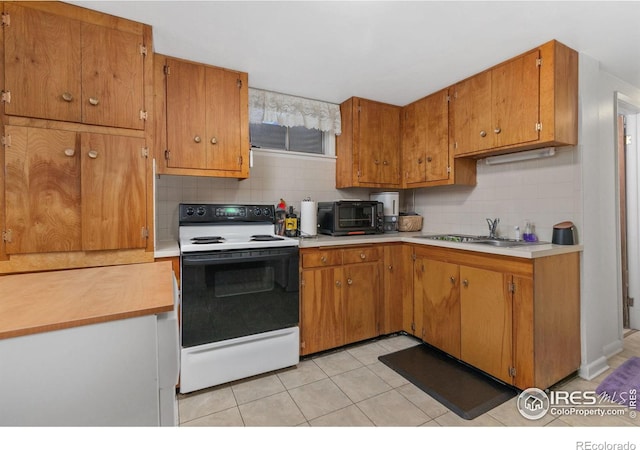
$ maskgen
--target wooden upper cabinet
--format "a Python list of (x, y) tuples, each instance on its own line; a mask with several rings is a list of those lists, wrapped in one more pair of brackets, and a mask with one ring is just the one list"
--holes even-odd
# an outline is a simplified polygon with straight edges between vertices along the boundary
[(7, 254), (32, 253), (55, 251), (76, 251), (82, 249), (81, 220), (81, 209), (80, 164), (76, 132), (11, 126), (5, 126), (5, 135), (10, 137), (11, 145), (7, 146), (5, 154), (6, 229), (10, 231), (10, 238), (6, 243)]
[(550, 41), (542, 46), (460, 82), (452, 87), (450, 111), (450, 144), (456, 156), (482, 157), (550, 146), (577, 145), (578, 85), (578, 53), (556, 41)]
[(403, 187), (412, 188), (432, 185), (461, 183), (466, 184), (475, 184), (475, 165), (460, 163), (460, 173), (456, 174), (454, 163), (449, 151), (449, 110), (448, 106), (449, 100), (448, 88), (407, 105), (402, 110), (402, 153)]
[(47, 11), (50, 6), (37, 4), (33, 7), (5, 2), (4, 7), (11, 25), (4, 27), (5, 51), (5, 82), (4, 91), (8, 93), (9, 100), (5, 102), (5, 113), (11, 115), (143, 130), (146, 126), (141, 114), (144, 109), (144, 77), (145, 43), (142, 31), (122, 30), (85, 22)]
[(82, 190), (82, 234), (83, 250), (129, 249), (146, 247), (147, 238), (146, 191), (147, 161), (145, 140), (141, 138), (93, 133), (81, 133)]
[(144, 43), (142, 35), (87, 23), (82, 23), (82, 121), (89, 124), (136, 129), (144, 129), (145, 122), (141, 115), (144, 111)]
[(355, 187), (375, 187), (396, 188), (400, 187), (400, 107), (364, 99), (353, 97), (341, 104), (342, 134), (337, 137), (336, 142), (337, 161), (336, 166), (336, 188)]
[(147, 245), (146, 234), (147, 227), (146, 198), (147, 157), (143, 151), (145, 140), (141, 138), (15, 126), (5, 126), (5, 136), (11, 141), (5, 154), (6, 176), (6, 227), (10, 237), (6, 243), (6, 254), (14, 254), (143, 248)]
[(4, 102), (5, 114), (77, 122), (81, 122), (81, 34), (80, 23), (75, 20), (11, 3), (4, 3), (5, 14), (9, 14), (11, 26), (3, 27), (5, 43), (5, 83), (4, 90), (10, 93), (10, 102)]
[(164, 93), (164, 104), (158, 107), (161, 123), (157, 128), (158, 144), (165, 143), (165, 162), (159, 169), (159, 173), (245, 178), (249, 175), (248, 98), (248, 75), (244, 73), (183, 60), (156, 55), (156, 87), (159, 94), (157, 101), (162, 103)]

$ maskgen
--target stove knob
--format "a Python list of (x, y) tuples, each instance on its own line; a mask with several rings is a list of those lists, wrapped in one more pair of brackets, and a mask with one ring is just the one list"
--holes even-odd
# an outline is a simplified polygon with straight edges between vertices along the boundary
[(265, 208), (264, 211), (264, 215), (266, 216), (270, 216), (271, 214), (271, 212), (269, 208)]
[(188, 216), (192, 216), (195, 212), (195, 211), (193, 207), (187, 207), (186, 212), (186, 213)]
[(261, 215), (261, 211), (260, 208), (255, 208), (254, 210), (254, 214), (255, 216), (259, 216)]
[(198, 207), (196, 212), (198, 216), (204, 216), (206, 212), (205, 208), (201, 206), (199, 207)]

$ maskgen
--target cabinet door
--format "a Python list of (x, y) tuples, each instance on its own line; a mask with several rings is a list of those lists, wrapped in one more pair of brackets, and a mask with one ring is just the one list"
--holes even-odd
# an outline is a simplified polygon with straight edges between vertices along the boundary
[(344, 330), (344, 316), (342, 308), (342, 268), (325, 268), (302, 271), (301, 286), (300, 324), (301, 328), (301, 354), (309, 354), (344, 345), (345, 341)]
[(87, 23), (82, 23), (82, 119), (85, 123), (108, 126), (136, 129), (144, 129), (144, 122), (140, 117), (140, 113), (144, 108), (144, 57), (140, 50), (144, 40), (141, 35)]
[(425, 154), (426, 164), (426, 181), (432, 181), (447, 180), (449, 177), (449, 169), (448, 120), (448, 90), (443, 90), (426, 98), (427, 105), (426, 142)]
[(363, 99), (359, 99), (359, 111), (358, 130), (356, 142), (360, 183), (386, 184), (391, 185), (399, 183), (399, 154), (400, 146), (399, 129), (400, 109), (396, 106), (384, 104)]
[(5, 12), (10, 15), (11, 25), (3, 27), (5, 43), (5, 83), (4, 90), (11, 92), (11, 102), (4, 102), (5, 114), (77, 122), (81, 121), (81, 32), (80, 23), (71, 19), (7, 2), (4, 4)]
[(463, 154), (494, 147), (494, 136), (491, 115), (491, 72), (487, 71), (472, 77), (455, 85), (453, 90), (452, 109), (452, 137), (455, 154)]
[(491, 71), (493, 127), (492, 131), (495, 136), (495, 147), (499, 147), (539, 140), (539, 133), (537, 126), (539, 119), (539, 94), (540, 90), (539, 73), (539, 51), (537, 49), (521, 57), (499, 66)]
[(206, 72), (206, 120), (207, 130), (206, 141), (207, 156), (206, 169), (230, 171), (240, 171), (242, 163), (242, 107), (240, 101), (240, 90), (244, 87), (239, 73), (219, 68), (207, 67)]
[(460, 332), (459, 269), (457, 265), (423, 258), (421, 262), (422, 278), (422, 283), (416, 286), (416, 301), (423, 301), (423, 340), (428, 343), (460, 359)]
[(427, 122), (426, 118), (428, 113), (427, 107), (428, 107), (426, 98), (403, 107), (402, 142), (403, 170), (405, 183), (409, 184), (425, 182), (427, 178), (426, 175), (426, 162), (424, 154), (427, 144)]
[(80, 168), (78, 145), (75, 132), (12, 126), (5, 126), (5, 135), (12, 143), (5, 150), (6, 177), (5, 181), (6, 197), (6, 229), (11, 231), (11, 241), (6, 243), (7, 254), (52, 252), (81, 250)]
[(205, 96), (206, 88), (205, 69), (203, 65), (177, 60), (167, 59), (168, 74), (166, 76), (166, 87), (167, 143), (170, 157), (167, 163), (168, 167), (177, 168), (206, 168), (207, 162), (206, 150), (207, 136), (205, 128), (206, 120), (206, 111)]
[(502, 273), (482, 269), (460, 266), (460, 277), (462, 285), (460, 289), (461, 317), (461, 359), (495, 377), (511, 384), (511, 378), (509, 369), (512, 363), (512, 301), (508, 286), (507, 276)]
[(381, 265), (377, 263), (365, 263), (343, 266), (344, 273), (342, 285), (344, 311), (345, 343), (351, 343), (378, 336), (378, 310), (380, 306), (381, 294)]
[(141, 248), (146, 247), (146, 239), (143, 233), (146, 228), (146, 169), (147, 161), (141, 150), (146, 146), (143, 138), (84, 133), (81, 135), (82, 197), (82, 246), (84, 250), (95, 250)]

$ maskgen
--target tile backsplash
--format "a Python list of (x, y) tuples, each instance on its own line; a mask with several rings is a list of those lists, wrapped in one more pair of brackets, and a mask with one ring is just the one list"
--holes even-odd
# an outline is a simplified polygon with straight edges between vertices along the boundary
[(555, 156), (545, 159), (516, 162), (498, 165), (486, 165), (484, 160), (479, 160), (477, 168), (477, 185), (473, 187), (449, 186), (415, 190), (411, 195), (405, 195), (405, 205), (410, 209), (415, 195), (415, 210), (424, 217), (423, 230), (438, 232), (451, 232), (469, 234), (488, 234), (487, 218), (499, 218), (498, 235), (508, 237), (514, 237), (514, 227), (519, 226), (522, 235), (526, 219), (532, 221), (539, 239), (550, 241), (554, 224), (567, 220), (574, 222), (579, 233), (582, 215), (581, 184), (581, 171), (579, 147), (557, 148)]
[[(486, 218), (501, 218), (498, 231), (501, 236), (513, 237), (514, 226), (518, 225), (523, 233), (525, 220), (531, 220), (535, 225), (535, 230), (541, 240), (551, 240), (553, 224), (566, 220), (574, 221), (579, 231), (582, 214), (581, 192), (581, 172), (579, 147), (557, 149), (556, 155), (550, 158), (491, 166), (484, 164), (484, 159), (478, 162), (477, 185), (473, 187), (459, 186), (448, 186), (401, 191), (402, 210), (414, 210), (424, 216), (423, 231), (487, 234)], [(275, 152), (255, 151), (251, 177), (245, 180), (217, 178), (161, 175), (156, 180), (156, 233), (158, 241), (177, 239), (177, 219), (178, 204), (182, 202), (257, 203), (277, 204), (281, 197), (298, 212), (302, 200), (307, 197), (320, 201), (354, 198), (368, 199), (369, 193), (380, 190), (366, 189), (335, 189), (335, 159), (328, 157), (301, 156)]]
[(221, 178), (160, 175), (156, 181), (156, 233), (158, 241), (177, 239), (178, 230), (178, 204), (182, 202), (236, 203), (263, 203), (276, 205), (281, 197), (299, 213), (301, 201), (307, 197), (317, 201), (357, 198), (368, 199), (369, 189), (346, 189), (336, 190), (335, 185), (335, 158), (287, 154), (282, 152), (254, 151), (252, 168), (248, 179), (242, 180)]

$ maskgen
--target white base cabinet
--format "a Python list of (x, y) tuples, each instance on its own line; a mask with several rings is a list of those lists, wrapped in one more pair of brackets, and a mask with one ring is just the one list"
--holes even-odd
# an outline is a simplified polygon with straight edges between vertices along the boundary
[(176, 425), (176, 400), (175, 387), (178, 375), (178, 348), (176, 312), (131, 318), (0, 340), (0, 426), (143, 426)]

